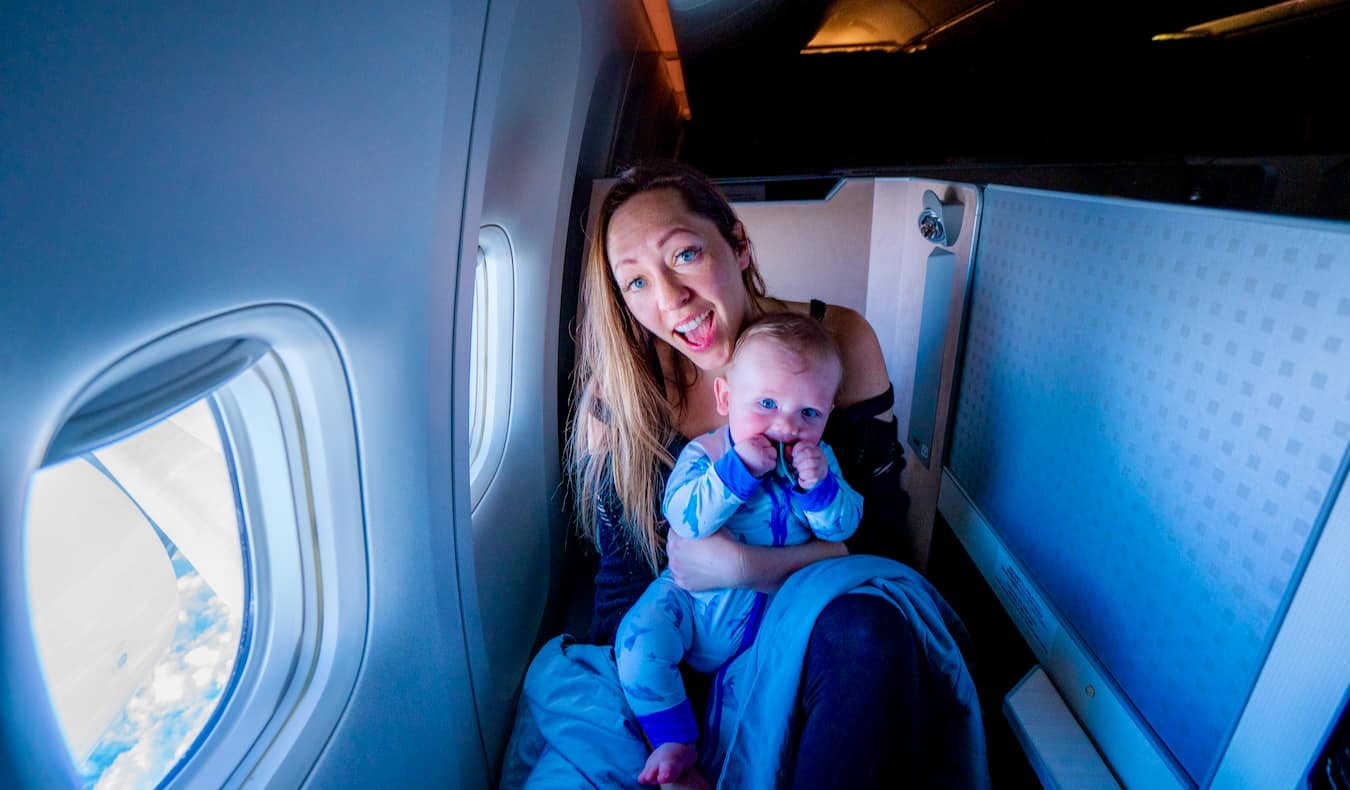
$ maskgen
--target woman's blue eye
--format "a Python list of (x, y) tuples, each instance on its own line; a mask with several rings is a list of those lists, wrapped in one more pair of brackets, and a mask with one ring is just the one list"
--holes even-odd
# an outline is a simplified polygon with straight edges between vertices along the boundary
[(638, 277), (640, 278), (635, 278), (628, 283), (627, 288), (629, 290), (639, 290), (645, 286), (645, 279)]
[(697, 247), (689, 247), (678, 252), (675, 257), (677, 262), (686, 263), (693, 261), (698, 255), (701, 250)]
[(777, 406), (776, 401), (770, 398), (764, 398), (759, 401), (759, 407), (766, 409), (773, 409)]
[(820, 416), (821, 412), (816, 409), (811, 407), (806, 407), (801, 410), (801, 415), (806, 418), (813, 419)]

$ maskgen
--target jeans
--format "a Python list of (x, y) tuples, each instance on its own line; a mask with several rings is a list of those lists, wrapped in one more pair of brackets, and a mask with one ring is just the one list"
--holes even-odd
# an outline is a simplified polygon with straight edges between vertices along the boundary
[(922, 667), (910, 624), (898, 609), (876, 596), (853, 594), (838, 597), (821, 612), (809, 640), (798, 712), (800, 726), (796, 735), (796, 759), (792, 772), (793, 786), (805, 790), (836, 787), (857, 788), (920, 785), (924, 782), (920, 763), (923, 714)]

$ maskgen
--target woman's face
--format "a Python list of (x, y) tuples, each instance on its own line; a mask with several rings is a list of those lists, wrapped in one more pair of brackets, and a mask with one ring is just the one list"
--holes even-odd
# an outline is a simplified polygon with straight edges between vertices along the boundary
[(729, 362), (736, 338), (749, 311), (750, 299), (740, 274), (750, 263), (748, 244), (738, 254), (721, 234), (713, 222), (687, 209), (678, 190), (660, 189), (636, 194), (615, 211), (609, 222), (606, 250), (612, 273), (627, 307), (641, 325), (685, 355), (702, 370), (718, 371)]

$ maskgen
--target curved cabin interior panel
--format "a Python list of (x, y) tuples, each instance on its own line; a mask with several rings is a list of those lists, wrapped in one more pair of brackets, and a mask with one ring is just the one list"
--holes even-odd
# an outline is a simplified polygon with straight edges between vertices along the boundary
[(521, 786), (535, 732), (521, 685), (541, 644), (589, 629), (598, 551), (578, 534), (566, 463), (582, 267), (600, 200), (623, 168), (648, 160), (679, 159), (712, 177), (742, 220), (770, 294), (855, 309), (875, 329), (891, 384), (909, 511), (895, 516), (886, 544), (942, 594), (967, 628), (994, 787), (1350, 787), (1350, 576), (1350, 165), (1350, 118), (1343, 105), (1350, 4), (1340, 0), (1084, 3), (1009, 0), (449, 0), (374, 7), (357, 3), (115, 8), (81, 2), (9, 2), (0, 13), (0, 787)]

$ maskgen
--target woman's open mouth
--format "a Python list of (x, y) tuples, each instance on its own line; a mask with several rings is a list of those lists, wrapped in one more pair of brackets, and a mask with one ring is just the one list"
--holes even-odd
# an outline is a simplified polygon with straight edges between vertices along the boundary
[(675, 333), (680, 336), (693, 351), (703, 351), (712, 345), (715, 335), (715, 323), (712, 319), (714, 311), (710, 310), (673, 328)]

